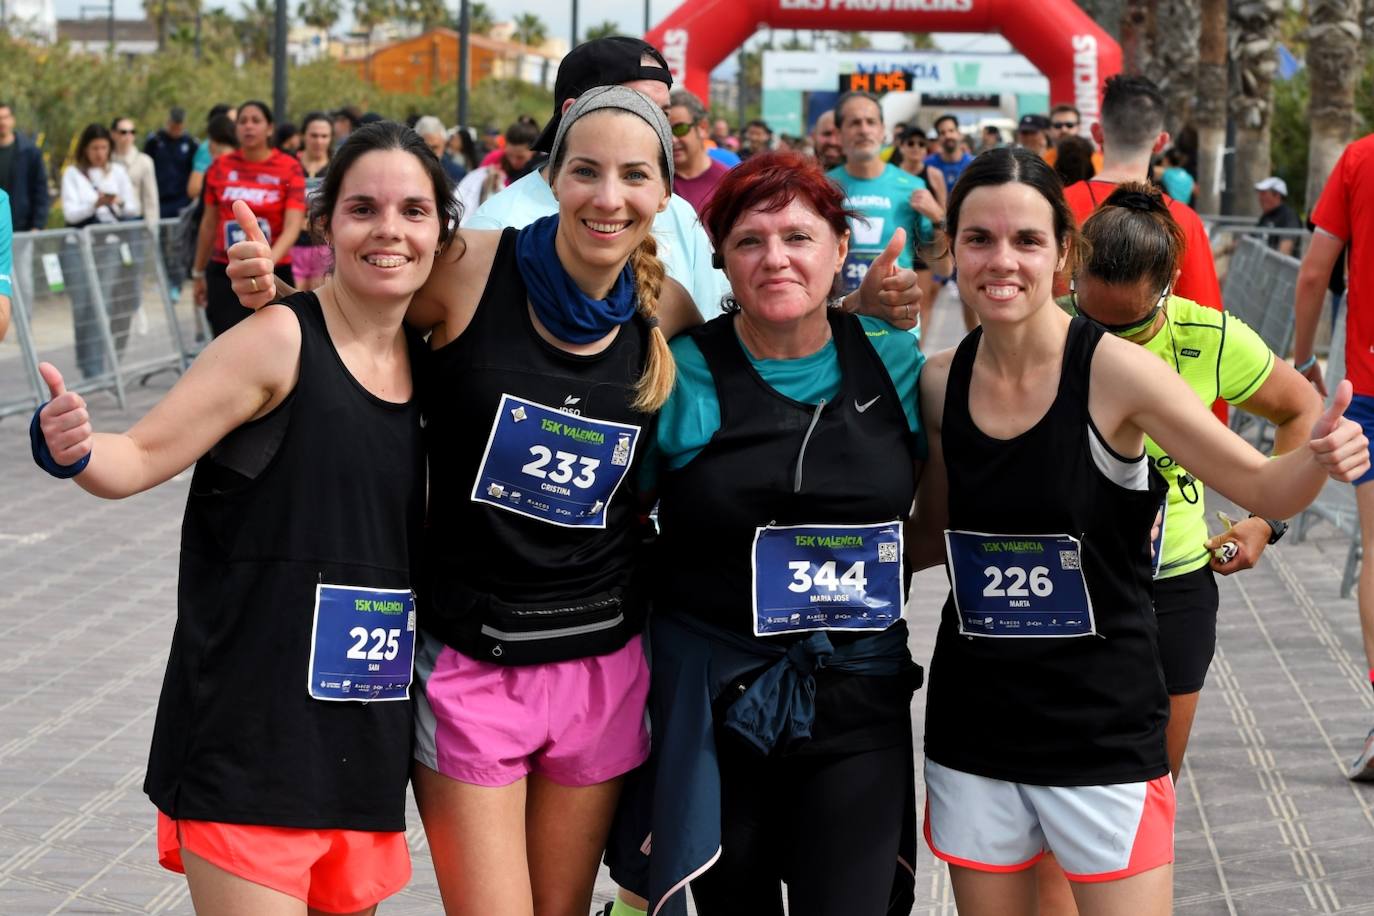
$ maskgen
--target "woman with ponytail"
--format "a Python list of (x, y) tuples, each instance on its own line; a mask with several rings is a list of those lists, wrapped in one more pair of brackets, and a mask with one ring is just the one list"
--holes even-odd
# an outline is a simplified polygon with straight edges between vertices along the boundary
[[(664, 274), (650, 229), (672, 192), (671, 132), (660, 107), (623, 86), (590, 89), (564, 114), (550, 154), (549, 181), (560, 211), (519, 230), (461, 232), (462, 250), (440, 256), (406, 319), (430, 334), (428, 363), (419, 378), (430, 470), (428, 520), (419, 580), (414, 788), (447, 913), (587, 913), (623, 774), (642, 763), (650, 747), (644, 720), (648, 673), (640, 637), (647, 608), (648, 564), (643, 562), (638, 475), (655, 415), (674, 386), (674, 364), (665, 335), (699, 320), (689, 296)], [(236, 249), (235, 287), (245, 305), (256, 305), (271, 286), (267, 261)], [(384, 236), (366, 256), (387, 267), (395, 261)]]
[[(1121, 183), (1084, 224), (1083, 233), (1093, 249), (1075, 282), (1075, 310), (1119, 337), (1146, 348), (1182, 376), (1205, 406), (1219, 399), (1275, 424), (1274, 451), (1281, 454), (1302, 446), (1322, 409), (1313, 387), (1284, 360), (1275, 356), (1258, 334), (1233, 315), (1205, 307), (1173, 294), (1185, 237), (1157, 188), (1143, 183)], [(1286, 532), (1287, 522), (1251, 516), (1211, 539), (1205, 521), (1204, 486), (1152, 440), (1146, 439), (1147, 454), (1170, 488), (1154, 591), (1160, 654), (1170, 701), (1167, 741), (1172, 776), (1178, 778), (1200, 692), (1215, 648), (1218, 593), (1214, 573), (1226, 575), (1255, 566), (1264, 550)]]
[(661, 110), (633, 90), (611, 87), (586, 92), (564, 116), (550, 155), (550, 180), (560, 211), (519, 230), (462, 233), (468, 250), (437, 265), (410, 318), (433, 330), (428, 372), (422, 381), (431, 472), (426, 552), (417, 588), (420, 629), (414, 786), (447, 913), (587, 913), (623, 775), (647, 758), (649, 743), (643, 717), (649, 678), (640, 637), (648, 602), (637, 476), (654, 418), (673, 386), (674, 365), (661, 324), (679, 326), (696, 314), (690, 298), (664, 275), (649, 228), (672, 192), (671, 134)]
[(842, 193), (811, 160), (791, 152), (759, 154), (726, 175), (701, 217), (734, 292), (722, 315), (671, 342), (679, 379), (660, 415), (655, 442), (659, 474), (659, 553), (650, 626), (654, 660), (650, 710), (654, 762), (633, 776), (608, 857), (614, 879), (649, 899), (651, 912), (681, 913), (687, 883), (702, 915), (781, 912), (782, 881), (786, 881), (791, 913), (882, 916), (893, 893), (910, 904), (914, 847), (913, 764), (910, 701), (922, 675), (907, 650), (902, 528), (913, 501), (918, 443), (917, 379), (923, 360), (915, 339), (876, 319), (845, 314), (835, 293), (849, 238)]

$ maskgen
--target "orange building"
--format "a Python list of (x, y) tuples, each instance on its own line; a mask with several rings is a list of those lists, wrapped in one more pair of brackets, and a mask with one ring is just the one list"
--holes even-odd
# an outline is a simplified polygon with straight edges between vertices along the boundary
[[(365, 57), (344, 62), (356, 69), (363, 78), (387, 92), (425, 93), (456, 81), (459, 33), (449, 28), (437, 28), (421, 35), (382, 47)], [(469, 43), (469, 85), (474, 86), (489, 77), (520, 80), (552, 89), (561, 55), (521, 44), (497, 40), (484, 35), (472, 34)]]

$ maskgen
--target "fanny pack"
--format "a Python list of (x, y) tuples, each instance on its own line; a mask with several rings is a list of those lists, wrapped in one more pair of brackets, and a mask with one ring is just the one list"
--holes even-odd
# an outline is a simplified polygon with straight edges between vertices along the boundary
[(470, 589), (450, 579), (431, 582), (431, 587), (418, 594), (420, 627), (471, 658), (501, 665), (531, 665), (606, 654), (623, 647), (630, 637), (642, 631), (646, 602), (635, 576), (628, 585), (558, 602), (523, 603), (509, 602), (491, 594)]

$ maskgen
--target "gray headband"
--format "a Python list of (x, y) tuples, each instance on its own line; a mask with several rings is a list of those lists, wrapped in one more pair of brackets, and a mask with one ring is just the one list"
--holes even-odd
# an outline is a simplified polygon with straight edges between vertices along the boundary
[(612, 109), (626, 111), (639, 117), (655, 130), (662, 148), (663, 158), (667, 165), (667, 181), (670, 192), (674, 175), (671, 129), (666, 116), (662, 110), (641, 93), (625, 87), (616, 85), (595, 87), (582, 94), (562, 117), (550, 149), (550, 162), (558, 162), (566, 136), (572, 125), (583, 116), (597, 110)]

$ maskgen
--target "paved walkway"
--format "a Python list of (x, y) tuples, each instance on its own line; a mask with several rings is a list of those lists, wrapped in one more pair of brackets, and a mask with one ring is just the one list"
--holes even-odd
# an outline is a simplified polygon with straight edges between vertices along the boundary
[[(189, 474), (129, 501), (103, 502), (40, 474), (29, 461), (24, 420), (0, 420), (0, 652), (0, 672), (10, 686), (0, 699), (0, 915), (9, 916), (56, 913), (189, 913), (184, 879), (161, 870), (154, 861), (153, 809), (140, 792), (152, 720), (174, 619), (178, 533)], [(1181, 914), (1374, 913), (1374, 786), (1349, 784), (1343, 770), (1374, 719), (1374, 697), (1365, 678), (1354, 601), (1337, 596), (1346, 542), (1330, 528), (1319, 524), (1304, 545), (1289, 539), (1267, 553), (1262, 567), (1222, 582), (1220, 646), (1201, 705), (1179, 795), (1175, 900)], [(410, 817), (416, 879), (381, 909), (384, 914), (437, 914), (441, 909), (418, 817)], [(941, 571), (918, 576), (909, 613), (917, 659), (927, 661), (945, 585)], [(946, 873), (924, 849), (918, 861), (918, 914), (954, 914)], [(98, 428), (123, 429), (165, 389), (165, 376), (131, 393), (131, 414), (121, 414), (101, 395), (92, 404)], [(941, 308), (934, 330), (943, 344), (955, 333), (956, 314)], [(608, 900), (610, 884), (602, 880), (597, 897)], [(920, 728), (920, 693), (913, 718)]]

